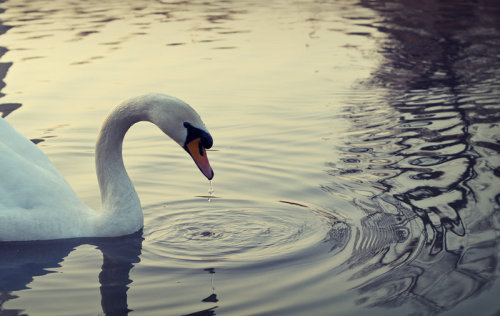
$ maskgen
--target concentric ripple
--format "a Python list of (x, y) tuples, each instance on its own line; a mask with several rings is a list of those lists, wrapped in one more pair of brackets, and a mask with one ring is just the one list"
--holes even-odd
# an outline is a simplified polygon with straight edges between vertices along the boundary
[[(331, 228), (331, 219), (323, 212), (318, 212), (304, 205), (284, 201), (270, 202), (240, 200), (216, 199), (209, 202), (205, 200), (194, 199), (154, 206), (146, 209), (146, 213), (152, 216), (146, 216), (145, 234), (146, 242), (151, 243), (149, 249), (164, 260), (171, 260), (181, 263), (214, 261), (232, 263), (250, 263), (268, 261), (278, 258), (294, 256), (325, 241)], [(234, 208), (238, 205), (244, 205), (244, 208)]]

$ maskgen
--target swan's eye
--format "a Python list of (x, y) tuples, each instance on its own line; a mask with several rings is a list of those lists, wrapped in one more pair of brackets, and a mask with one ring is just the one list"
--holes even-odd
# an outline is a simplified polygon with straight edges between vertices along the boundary
[(202, 148), (208, 149), (212, 147), (213, 143), (212, 137), (206, 132), (198, 128), (193, 126), (189, 123), (188, 122), (184, 122), (184, 126), (187, 130), (187, 136), (185, 141), (185, 145), (186, 147), (188, 143), (197, 138), (200, 138), (200, 144), (199, 142), (200, 149), (200, 153), (202, 152)]

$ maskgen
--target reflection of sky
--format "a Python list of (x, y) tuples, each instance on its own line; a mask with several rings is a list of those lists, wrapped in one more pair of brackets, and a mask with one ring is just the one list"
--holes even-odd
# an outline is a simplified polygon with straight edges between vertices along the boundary
[[(280, 180), (284, 185), (293, 186), (294, 181), (310, 182), (309, 166), (322, 164), (330, 153), (310, 139), (332, 139), (332, 128), (343, 129), (346, 122), (339, 120), (332, 126), (329, 116), (337, 112), (355, 79), (367, 76), (374, 60), (362, 57), (374, 44), (363, 36), (346, 34), (346, 20), (339, 16), (346, 10), (353, 16), (366, 14), (363, 9), (341, 9), (337, 4), (328, 5), (300, 2), (293, 6), (278, 1), (268, 6), (257, 6), (226, 2), (207, 5), (192, 3), (170, 5), (157, 2), (140, 4), (129, 2), (115, 6), (107, 2), (97, 2), (80, 7), (60, 2), (48, 4), (34, 1), (17, 7), (12, 1), (3, 4), (7, 9), (2, 15), (5, 24), (13, 27), (0, 38), (0, 45), (9, 48), (1, 61), (14, 63), (5, 80), (9, 82), (2, 92), (7, 95), (1, 101), (22, 103), (24, 107), (9, 116), (9, 121), (24, 135), (30, 138), (52, 138), (41, 145), (78, 193), (92, 197), (85, 198), (90, 205), (97, 204), (91, 156), (98, 128), (109, 108), (128, 97), (152, 91), (159, 91), (174, 95), (193, 105), (201, 115), (216, 140), (214, 149), (230, 146), (238, 151), (249, 148), (238, 162), (250, 171), (247, 161), (262, 161), (263, 166), (279, 165), (285, 156), (289, 165), (282, 168), (305, 176), (293, 180)], [(145, 124), (128, 135), (124, 146), (127, 152), (136, 155), (124, 160), (132, 167), (137, 163), (143, 166), (158, 165), (155, 158), (149, 161), (145, 153), (158, 154), (158, 143), (170, 156), (184, 157), (152, 127)], [(265, 174), (248, 172), (258, 184), (242, 179), (235, 160), (224, 160), (229, 154), (209, 153), (215, 170), (221, 162), (225, 172), (219, 172), (215, 181), (223, 184), (238, 182), (243, 188), (265, 188), (270, 182), (264, 179)], [(159, 170), (148, 176), (158, 183), (165, 181), (159, 175), (172, 173)], [(348, 30), (364, 32), (370, 31), (369, 27), (350, 25)], [(185, 161), (175, 158), (177, 169)], [(286, 145), (291, 133), (295, 143)], [(186, 172), (191, 171), (192, 165), (185, 163)], [(270, 190), (255, 193), (268, 195)], [(73, 154), (83, 151), (85, 156)], [(132, 179), (136, 175), (131, 167)], [(79, 170), (73, 168), (76, 161)]]
[[(343, 23), (330, 12), (323, 12), (321, 7), (304, 3), (276, 8), (251, 6), (240, 9), (238, 4), (224, 4), (202, 5), (190, 4), (166, 7), (160, 3), (147, 3), (142, 11), (140, 4), (129, 3), (114, 7), (97, 1), (89, 12), (74, 5), (62, 6), (57, 0), (51, 9), (43, 2), (43, 12), (30, 12), (37, 9), (37, 2), (31, 2), (25, 7), (8, 9), (3, 15), (5, 23), (14, 27), (0, 42), (11, 50), (2, 58), (16, 63), (9, 77), (9, 84), (4, 91), (9, 95), (22, 93), (27, 102), (55, 101), (54, 107), (70, 111), (65, 104), (58, 105), (55, 96), (67, 91), (77, 100), (90, 94), (103, 97), (111, 90), (122, 96), (138, 94), (147, 91), (169, 91), (173, 94), (191, 95), (193, 90), (207, 98), (237, 98), (241, 97), (278, 98), (291, 95), (318, 94), (326, 87), (343, 88), (354, 79), (366, 74), (366, 67), (359, 65), (358, 52), (352, 48), (364, 48), (367, 41), (361, 36), (349, 36), (342, 32)], [(339, 79), (331, 77), (333, 70), (349, 68)], [(20, 22), (16, 17), (23, 11), (29, 11)], [(283, 10), (297, 11), (297, 15), (283, 14)]]

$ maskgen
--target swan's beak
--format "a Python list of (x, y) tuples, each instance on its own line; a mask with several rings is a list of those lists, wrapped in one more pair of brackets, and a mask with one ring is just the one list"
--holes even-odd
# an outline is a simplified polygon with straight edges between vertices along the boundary
[(201, 142), (201, 138), (196, 138), (186, 144), (185, 149), (189, 153), (200, 170), (209, 180), (213, 179), (214, 173), (209, 163), (207, 156), (206, 151)]

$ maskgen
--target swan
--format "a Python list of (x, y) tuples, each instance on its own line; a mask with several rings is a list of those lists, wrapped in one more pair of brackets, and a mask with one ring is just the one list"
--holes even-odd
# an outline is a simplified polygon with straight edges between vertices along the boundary
[(45, 240), (82, 237), (113, 237), (131, 234), (143, 228), (143, 215), (139, 198), (125, 169), (122, 157), (122, 144), (125, 134), (132, 125), (140, 121), (152, 122), (188, 152), (200, 170), (210, 180), (215, 176), (208, 160), (206, 150), (212, 146), (213, 140), (197, 112), (186, 103), (174, 97), (161, 94), (148, 94), (127, 100), (114, 108), (106, 118), (100, 130), (96, 144), (95, 157), (96, 170), (101, 196), (102, 205), (100, 210), (93, 210), (81, 201), (68, 183), (38, 147), (15, 130), (7, 121), (0, 117), (0, 241), (14, 241)]

